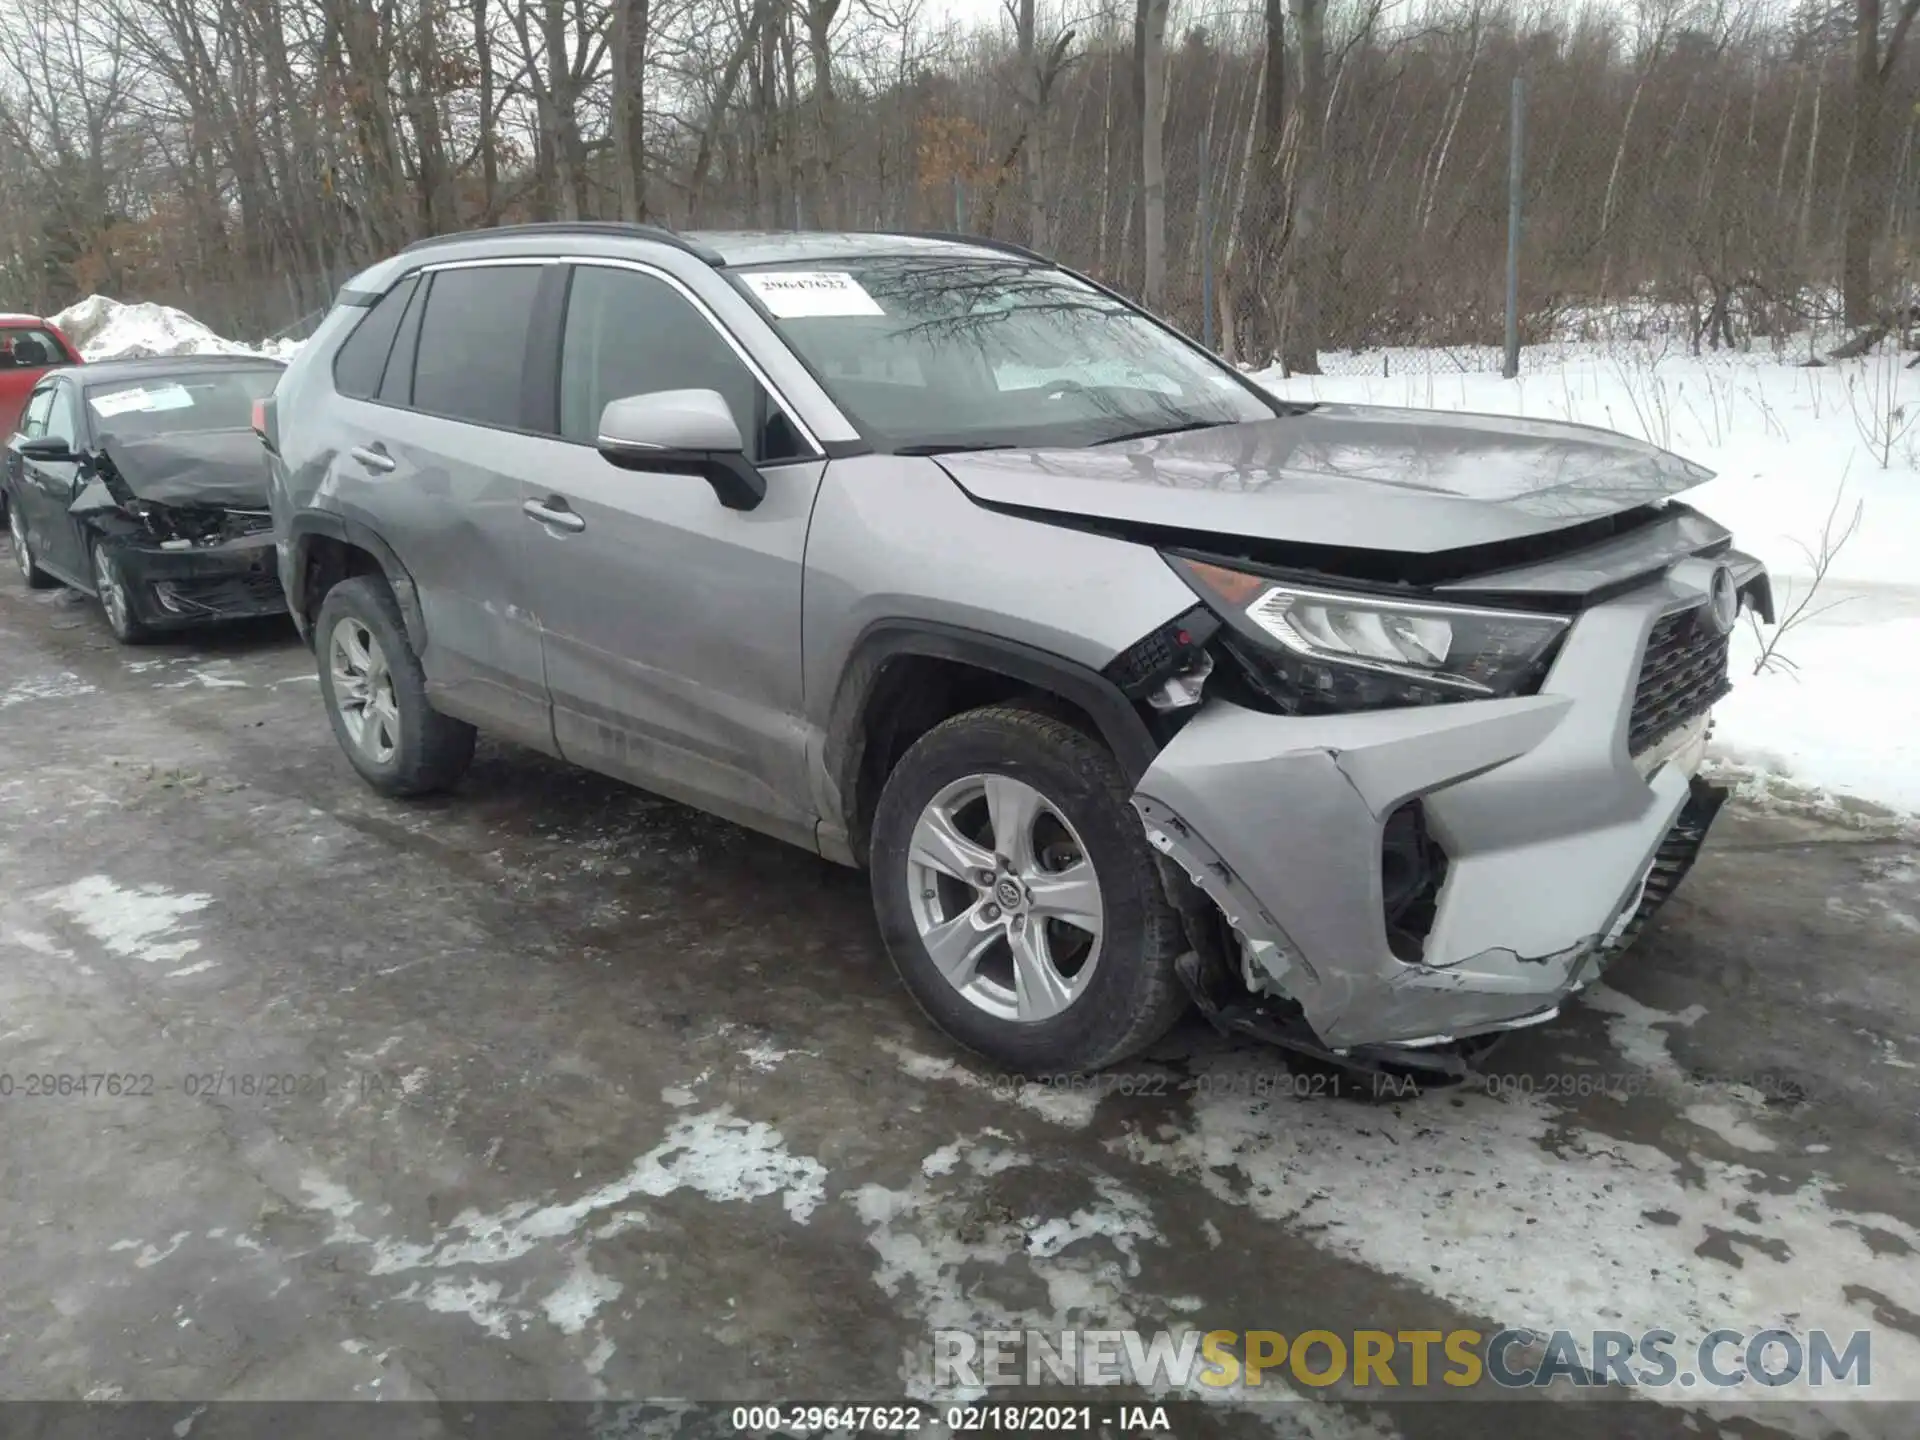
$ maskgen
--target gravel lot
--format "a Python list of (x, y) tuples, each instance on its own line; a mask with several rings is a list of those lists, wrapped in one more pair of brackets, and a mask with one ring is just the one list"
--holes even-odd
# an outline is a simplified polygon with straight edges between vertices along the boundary
[[(1920, 868), (1900, 837), (1730, 811), (1681, 896), (1586, 1004), (1495, 1052), (1489, 1083), (1369, 1104), (1307, 1096), (1276, 1056), (1187, 1027), (1100, 1090), (1010, 1084), (958, 1054), (920, 1020), (877, 947), (863, 879), (749, 833), (517, 749), (486, 744), (458, 794), (421, 805), (382, 801), (358, 783), (327, 733), (309, 656), (280, 625), (134, 650), (116, 647), (91, 601), (22, 589), (7, 562), (0, 597), (0, 1385), (3, 1398), (883, 1398), (920, 1387), (933, 1326), (1404, 1329), (1873, 1327), (1875, 1393), (1920, 1393), (1920, 991)], [(1439, 1402), (1368, 1412), (1335, 1387), (1182, 1430), (1421, 1437), (1484, 1434), (1484, 1414)], [(1713, 1432), (1693, 1393), (1639, 1403), (1632, 1434)], [(1742, 1433), (1821, 1424), (1809, 1408), (1746, 1397)], [(27, 1094), (37, 1075), (125, 1076), (133, 1094)], [(1618, 1409), (1560, 1408), (1557, 1434), (1622, 1434)], [(1905, 1419), (1857, 1405), (1824, 1423), (1909, 1434)]]

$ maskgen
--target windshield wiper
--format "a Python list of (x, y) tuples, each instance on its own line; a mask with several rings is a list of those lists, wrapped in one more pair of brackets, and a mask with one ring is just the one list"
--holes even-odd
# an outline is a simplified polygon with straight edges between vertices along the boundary
[(1003, 442), (975, 442), (949, 441), (945, 442), (928, 442), (893, 447), (892, 453), (903, 456), (931, 456), (949, 453), (1013, 449), (1013, 445)]
[(1236, 423), (1231, 421), (1188, 420), (1176, 423), (1140, 429), (1104, 438), (1097, 443), (1103, 445), (1150, 438)]

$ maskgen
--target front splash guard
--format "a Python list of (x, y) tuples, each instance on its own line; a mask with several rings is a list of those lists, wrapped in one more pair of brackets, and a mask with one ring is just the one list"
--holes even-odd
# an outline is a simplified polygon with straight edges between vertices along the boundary
[(1642, 885), (1638, 903), (1620, 931), (1602, 950), (1603, 961), (1630, 949), (1652, 917), (1671, 896), (1693, 866), (1712, 825), (1730, 792), (1696, 775), (1690, 778), (1689, 797), (1658, 849)]

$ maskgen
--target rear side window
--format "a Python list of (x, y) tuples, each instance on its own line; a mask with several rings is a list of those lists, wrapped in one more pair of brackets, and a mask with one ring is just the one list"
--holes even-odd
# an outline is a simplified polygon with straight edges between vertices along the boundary
[(525, 359), (543, 267), (510, 265), (447, 269), (433, 274), (418, 334), (412, 398), (414, 409), (486, 425), (517, 429), (523, 427)]
[(378, 392), (391, 348), (416, 280), (409, 276), (368, 309), (337, 353), (334, 365), (335, 386), (339, 393), (355, 398), (372, 399)]

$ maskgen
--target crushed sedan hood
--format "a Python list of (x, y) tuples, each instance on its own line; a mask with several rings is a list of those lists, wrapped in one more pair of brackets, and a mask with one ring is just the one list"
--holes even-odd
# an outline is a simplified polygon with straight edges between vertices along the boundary
[(1324, 405), (1302, 414), (1082, 449), (985, 451), (941, 455), (938, 461), (967, 493), (982, 503), (1086, 518), (1295, 543), (1424, 555), (1540, 535), (1660, 501), (1709, 480), (1713, 472), (1654, 446), (1613, 432), (1564, 423), (1395, 408)]
[(164, 506), (265, 510), (267, 506), (268, 463), (259, 437), (250, 430), (218, 430), (141, 438), (118, 438), (109, 432), (99, 438), (98, 448), (112, 474), (102, 473), (110, 491), (116, 478), (133, 497)]

